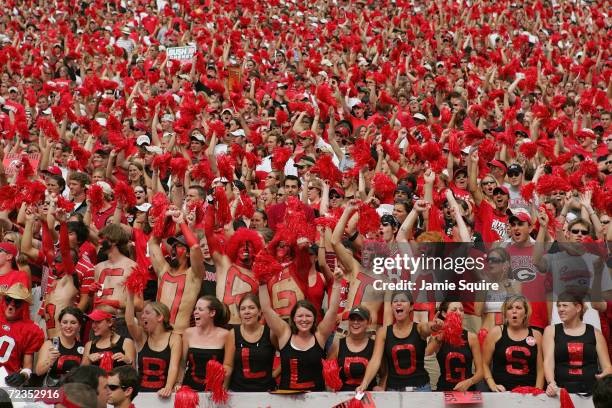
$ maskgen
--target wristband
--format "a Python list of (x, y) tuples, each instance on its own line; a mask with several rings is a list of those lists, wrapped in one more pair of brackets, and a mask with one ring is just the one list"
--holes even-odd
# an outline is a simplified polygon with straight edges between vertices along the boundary
[(24, 368), (20, 370), (20, 374), (25, 374), (27, 377), (29, 379), (32, 373), (32, 370), (27, 368)]
[(359, 235), (359, 231), (356, 231), (352, 236), (347, 239), (351, 242), (354, 242), (357, 238)]

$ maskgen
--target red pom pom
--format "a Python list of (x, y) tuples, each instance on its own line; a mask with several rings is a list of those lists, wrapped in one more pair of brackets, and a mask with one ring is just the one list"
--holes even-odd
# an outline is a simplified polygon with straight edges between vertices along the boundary
[(356, 399), (357, 398), (352, 398), (348, 403), (348, 404), (347, 408), (363, 408), (363, 405), (361, 401)]
[(315, 218), (315, 222), (314, 220), (316, 226), (323, 226), (329, 228), (333, 230), (335, 227), (338, 221), (338, 219), (334, 217), (326, 216), (322, 216), (324, 217), (319, 217)]
[(252, 266), (252, 271), (255, 277), (260, 284), (264, 285), (280, 274), (284, 268), (282, 266), (275, 257), (271, 255), (266, 251), (261, 251), (256, 257), (254, 262)]
[(217, 156), (217, 166), (221, 177), (225, 177), (231, 183), (234, 179), (234, 174), (235, 160), (230, 156), (226, 154), (221, 155)]
[(351, 156), (355, 162), (355, 167), (358, 169), (368, 166), (372, 160), (370, 146), (365, 139), (357, 139), (354, 144), (354, 145), (349, 148)]
[(420, 151), (422, 160), (432, 162), (436, 161), (442, 156), (442, 152), (440, 147), (438, 143), (432, 140), (422, 145)]
[(378, 231), (380, 227), (380, 217), (374, 208), (367, 204), (362, 203), (358, 209), (359, 214), (358, 227), (360, 234), (364, 235), (370, 232), (374, 231)]
[(332, 92), (331, 88), (325, 83), (323, 83), (316, 88), (316, 96), (319, 101), (327, 105), (331, 106), (336, 107), (337, 101)]
[(463, 125), (463, 130), (466, 140), (465, 143), (470, 146), (473, 142), (481, 140), (485, 138), (484, 133), (474, 125), (472, 121), (468, 118), (465, 118)]
[(463, 331), (461, 318), (459, 314), (455, 312), (448, 312), (445, 318), (443, 333), (444, 341), (452, 346), (457, 347), (463, 346), (466, 343), (462, 337)]
[(184, 157), (175, 157), (177, 158), (172, 158), (170, 162), (171, 174), (181, 183), (184, 178), (185, 174), (190, 163), (190, 160)]
[(43, 118), (45, 117), (41, 117), (37, 120), (36, 124), (39, 129), (50, 139), (57, 142), (60, 138), (56, 125), (49, 119)]
[(522, 197), (525, 201), (530, 202), (533, 200), (533, 194), (535, 190), (535, 183), (531, 182), (530, 182), (520, 187), (520, 193)]
[(597, 164), (591, 160), (585, 160), (580, 163), (579, 168), (580, 168), (580, 172), (587, 175), (592, 178), (597, 179), (599, 172)]
[(289, 118), (287, 112), (283, 109), (278, 109), (276, 112), (275, 116), (276, 124), (279, 126), (281, 126), (288, 121)]
[(519, 151), (524, 154), (525, 158), (532, 159), (536, 155), (538, 150), (538, 146), (536, 143), (532, 142), (525, 142), (519, 147)]
[(146, 286), (148, 278), (148, 272), (142, 265), (138, 265), (133, 267), (131, 273), (126, 279), (124, 284), (126, 288), (130, 294), (142, 294)]
[(210, 128), (211, 133), (217, 135), (218, 139), (222, 138), (225, 134), (226, 130), (225, 126), (222, 122), (217, 120), (218, 121), (209, 122), (208, 124), (209, 130)]
[(320, 359), (323, 367), (323, 376), (326, 386), (335, 392), (339, 391), (342, 387), (343, 383), (339, 375), (340, 368), (336, 359), (328, 359), (330, 360)]
[(512, 391), (513, 393), (517, 393), (525, 395), (532, 395), (536, 396), (544, 393), (545, 392), (541, 389), (536, 387), (530, 386), (522, 386), (518, 387), (515, 387)]
[(124, 203), (126, 207), (130, 208), (135, 206), (137, 202), (137, 199), (135, 195), (134, 191), (132, 187), (126, 183), (122, 181), (118, 181), (115, 186), (114, 191), (117, 201)]
[(392, 197), (394, 193), (397, 186), (390, 177), (383, 173), (376, 173), (372, 180), (372, 185), (375, 193), (380, 197), (382, 201), (386, 201)]
[(314, 165), (309, 171), (314, 174), (318, 174), (321, 179), (325, 180), (332, 185), (341, 182), (342, 178), (342, 174), (333, 162), (331, 155), (323, 154), (317, 160)]
[(482, 350), (488, 331), (486, 328), (481, 328), (478, 333), (478, 339), (481, 349)]
[(553, 192), (558, 191), (568, 191), (572, 188), (564, 179), (558, 176), (545, 174), (539, 178), (537, 183), (536, 190), (538, 194), (545, 195), (549, 195)]
[(101, 208), (105, 201), (104, 197), (104, 193), (102, 187), (96, 184), (94, 184), (89, 187), (87, 194), (90, 201), (92, 212), (95, 214)]
[(75, 203), (66, 199), (62, 196), (58, 196), (57, 198), (56, 207), (64, 209), (66, 212), (70, 212), (74, 209), (75, 205)]
[(216, 213), (216, 219), (220, 225), (225, 225), (229, 223), (232, 219), (229, 204), (225, 190), (223, 186), (219, 186), (215, 188), (214, 194), (214, 198)]
[(110, 372), (113, 368), (113, 361), (112, 357), (113, 353), (111, 352), (103, 352), (100, 360), (99, 367), (106, 371), (106, 372)]
[(215, 177), (211, 169), (210, 164), (207, 160), (201, 160), (193, 167), (191, 172), (191, 176), (193, 180), (203, 180), (206, 185), (210, 185), (212, 181)]
[(45, 198), (46, 188), (45, 184), (39, 181), (35, 181), (27, 184), (24, 192), (23, 199), (24, 202), (31, 205), (41, 203)]
[(199, 405), (199, 397), (198, 393), (194, 391), (191, 387), (184, 385), (176, 392), (174, 400), (174, 408), (197, 408)]
[(164, 154), (155, 156), (152, 161), (151, 166), (154, 169), (158, 169), (161, 179), (165, 178), (167, 171), (170, 166), (170, 162), (172, 158), (171, 153), (166, 153)]
[(383, 90), (380, 94), (378, 101), (380, 105), (390, 105), (397, 106), (398, 102), (390, 96), (387, 92)]
[(293, 152), (292, 152), (291, 148), (287, 147), (274, 147), (272, 154), (272, 169), (283, 172), (286, 164)]
[(212, 401), (218, 404), (226, 404), (230, 396), (223, 386), (225, 376), (225, 372), (222, 364), (215, 360), (209, 360), (206, 366), (206, 385), (205, 389), (207, 392), (211, 392), (211, 397)]
[(15, 186), (8, 185), (0, 187), (0, 209), (3, 211), (11, 211), (16, 208), (18, 208), (21, 204), (19, 201), (18, 192), (18, 188)]
[(562, 388), (561, 387), (559, 397), (560, 395), (560, 408), (575, 408), (575, 407), (568, 392), (566, 388)]

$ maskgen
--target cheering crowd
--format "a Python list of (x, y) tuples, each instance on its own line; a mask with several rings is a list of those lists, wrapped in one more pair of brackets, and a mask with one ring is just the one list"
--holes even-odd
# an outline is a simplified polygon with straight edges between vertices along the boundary
[[(152, 392), (186, 402), (194, 391), (211, 391), (215, 402), (226, 401), (231, 392), (344, 390), (541, 392), (567, 403), (567, 393), (593, 394), (595, 404), (612, 400), (611, 352), (612, 288), (607, 244), (612, 240), (612, 62), (609, 43), (612, 21), (606, 1), (461, 1), (298, 1), (4, 0), (0, 6), (0, 220), (0, 363), (12, 387), (61, 387), (63, 407), (138, 406), (137, 393)], [(438, 257), (459, 245), (461, 253), (484, 259), (486, 268), (463, 273), (498, 288), (469, 293), (401, 290), (375, 295), (370, 247), (384, 248), (385, 254)], [(453, 270), (385, 270), (387, 278), (432, 283), (457, 278)]]

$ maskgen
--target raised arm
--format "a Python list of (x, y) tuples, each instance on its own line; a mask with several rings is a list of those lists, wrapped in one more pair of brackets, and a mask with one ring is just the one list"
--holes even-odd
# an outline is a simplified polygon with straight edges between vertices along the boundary
[(323, 319), (318, 326), (317, 331), (317, 335), (322, 342), (325, 342), (334, 330), (336, 325), (336, 319), (340, 301), (340, 291), (342, 286), (341, 282), (343, 277), (342, 271), (338, 267), (334, 273), (334, 281), (328, 309)]
[(133, 340), (136, 344), (137, 348), (141, 348), (146, 340), (143, 330), (138, 323), (136, 318), (134, 304), (134, 297), (128, 294), (126, 298), (125, 313), (125, 320), (128, 331)]
[(367, 366), (361, 385), (356, 388), (356, 392), (365, 392), (368, 388), (369, 384), (378, 372), (381, 365), (382, 360), (383, 356), (386, 337), (387, 327), (383, 326), (378, 329), (376, 335), (374, 348), (372, 356)]
[(280, 347), (285, 346), (291, 335), (291, 331), (289, 325), (276, 313), (272, 307), (268, 291), (267, 285), (261, 284), (259, 287), (259, 297), (264, 318), (273, 334), (278, 338)]

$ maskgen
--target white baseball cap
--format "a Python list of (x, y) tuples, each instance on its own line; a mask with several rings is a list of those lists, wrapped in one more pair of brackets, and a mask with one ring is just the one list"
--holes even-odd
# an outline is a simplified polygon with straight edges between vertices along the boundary
[(152, 206), (150, 203), (146, 202), (144, 203), (135, 207), (138, 211), (143, 212), (147, 212)]
[(136, 143), (137, 146), (141, 146), (144, 144), (150, 145), (151, 143), (151, 142), (150, 138), (146, 135), (141, 135), (137, 138)]

